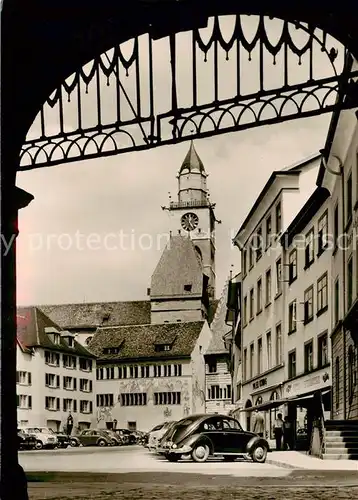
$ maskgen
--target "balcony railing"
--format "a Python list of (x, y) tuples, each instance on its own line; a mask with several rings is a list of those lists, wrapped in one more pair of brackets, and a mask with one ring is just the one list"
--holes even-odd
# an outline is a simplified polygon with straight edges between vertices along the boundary
[(170, 202), (170, 207), (171, 209), (197, 207), (207, 207), (211, 206), (210, 202), (208, 200), (204, 199), (203, 200), (197, 201), (198, 200), (192, 201), (188, 201)]

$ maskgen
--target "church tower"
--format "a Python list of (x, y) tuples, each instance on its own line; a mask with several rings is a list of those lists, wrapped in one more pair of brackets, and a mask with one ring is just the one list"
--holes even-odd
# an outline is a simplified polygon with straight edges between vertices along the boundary
[(171, 226), (172, 234), (178, 234), (190, 238), (201, 261), (204, 275), (208, 276), (208, 293), (210, 301), (215, 298), (215, 284), (216, 280), (215, 269), (215, 222), (221, 222), (216, 220), (214, 212), (215, 204), (211, 204), (207, 184), (207, 174), (194, 146), (193, 141), (191, 141), (190, 147), (180, 168), (177, 176), (178, 182), (178, 197), (177, 201), (171, 201), (169, 207), (162, 207), (171, 213)]

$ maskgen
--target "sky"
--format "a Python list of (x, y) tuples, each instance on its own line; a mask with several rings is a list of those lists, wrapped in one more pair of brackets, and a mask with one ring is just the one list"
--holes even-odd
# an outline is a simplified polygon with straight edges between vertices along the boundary
[[(20, 211), (17, 258), (18, 274), (18, 301), (19, 305), (132, 300), (145, 300), (151, 277), (167, 239), (157, 236), (167, 234), (170, 226), (169, 214), (161, 209), (170, 199), (177, 200), (177, 173), (189, 147), (189, 141), (180, 144), (45, 168), (18, 173), (17, 185), (33, 194), (35, 198), (27, 208)], [(195, 146), (208, 174), (208, 185), (211, 201), (216, 203), (216, 217), (223, 222), (216, 229), (216, 246), (217, 295), (219, 295), (230, 270), (239, 271), (240, 251), (232, 246), (231, 240), (272, 172), (299, 161), (323, 148), (330, 118), (329, 113), (317, 117), (290, 121), (277, 125), (267, 126), (196, 140)], [(163, 41), (159, 41), (153, 53), (158, 54), (156, 61), (156, 90), (160, 109), (165, 109), (165, 96), (171, 91), (167, 70), (168, 60)], [(178, 78), (181, 98), (189, 100), (190, 94), (183, 62)], [(254, 65), (241, 76), (248, 90), (254, 87), (257, 70)], [(233, 79), (231, 69), (222, 68), (225, 94), (230, 94), (230, 83)], [(269, 78), (269, 85), (277, 86), (277, 75), (267, 59), (265, 68)], [(184, 33), (179, 44), (179, 60), (184, 61), (188, 39)], [(48, 115), (49, 130), (55, 131), (58, 123), (55, 113)], [(76, 128), (73, 109), (66, 115), (69, 129)], [(292, 73), (300, 80), (302, 68), (292, 61)], [(316, 66), (326, 76), (327, 62), (322, 58)], [(203, 86), (201, 95), (210, 102), (209, 83)], [(93, 102), (87, 102), (85, 116), (93, 116)], [(113, 103), (109, 94), (105, 105), (109, 115)], [(279, 27), (275, 24), (272, 29), (273, 36), (279, 36)], [(35, 121), (31, 133), (34, 138), (39, 131)], [(211, 80), (203, 71), (202, 81), (207, 82)], [(248, 26), (252, 28), (253, 16), (248, 19)]]

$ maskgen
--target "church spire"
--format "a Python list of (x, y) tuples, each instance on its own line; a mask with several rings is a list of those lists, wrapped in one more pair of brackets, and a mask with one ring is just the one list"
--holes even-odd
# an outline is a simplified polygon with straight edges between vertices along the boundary
[(190, 146), (188, 151), (183, 162), (179, 171), (179, 175), (184, 174), (196, 172), (200, 172), (201, 174), (206, 175), (203, 163), (198, 154), (195, 148), (193, 140), (191, 140)]

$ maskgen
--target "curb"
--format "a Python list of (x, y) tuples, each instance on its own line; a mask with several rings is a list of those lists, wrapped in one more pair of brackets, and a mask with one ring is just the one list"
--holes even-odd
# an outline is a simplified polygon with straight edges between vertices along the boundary
[(265, 463), (271, 465), (279, 466), (280, 467), (291, 470), (307, 470), (305, 468), (293, 465), (287, 463), (272, 459), (268, 459)]

